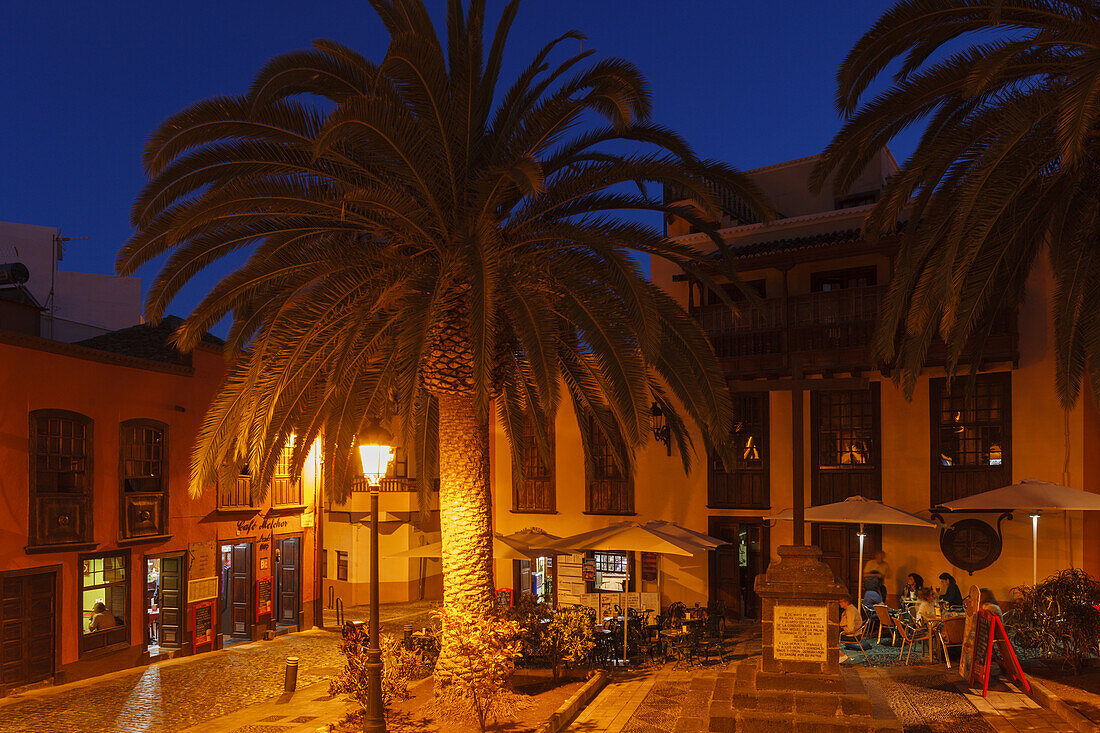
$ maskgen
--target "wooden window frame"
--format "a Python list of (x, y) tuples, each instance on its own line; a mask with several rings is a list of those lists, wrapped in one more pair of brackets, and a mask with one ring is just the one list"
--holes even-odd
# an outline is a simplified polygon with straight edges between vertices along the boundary
[[(253, 512), (257, 510), (251, 489), (251, 476), (241, 470), (236, 472), (227, 469), (221, 472), (219, 476), (217, 495), (217, 510), (231, 512)], [(229, 495), (242, 493), (248, 497), (248, 503), (229, 503), (224, 500)], [(235, 482), (233, 488), (227, 492), (223, 486), (223, 482), (230, 478)]]
[[(952, 394), (945, 394), (946, 378), (929, 379), (930, 479), (929, 506), (935, 507), (947, 502), (1010, 484), (1012, 479), (1012, 373), (1007, 371), (977, 374), (974, 378), (984, 385), (997, 385), (1002, 399), (1000, 422), (976, 421), (978, 428), (998, 426), (1001, 432), (1001, 462), (1000, 466), (984, 465), (964, 465), (943, 466), (941, 459), (945, 445), (942, 434), (945, 427), (943, 423), (943, 400), (954, 397), (963, 399), (970, 388), (976, 393), (979, 388), (978, 384), (968, 385), (969, 376), (958, 376), (953, 385)], [(989, 407), (964, 407), (962, 409), (989, 410)], [(979, 400), (983, 395), (973, 394), (972, 399)], [(961, 491), (957, 490), (960, 484), (965, 484)]]
[[(626, 476), (589, 475), (586, 470), (585, 495), (585, 514), (612, 515), (630, 516), (635, 514), (635, 489), (633, 473), (626, 467)], [(595, 423), (594, 417), (589, 416), (589, 433), (592, 443), (594, 471), (599, 472), (602, 463), (601, 459), (606, 457), (610, 462), (606, 465), (615, 467), (614, 471), (618, 471), (613, 456), (614, 447), (610, 440), (606, 439)], [(617, 492), (623, 494), (618, 502), (621, 506), (617, 508), (609, 508), (605, 506), (598, 506), (594, 500), (595, 484), (600, 482), (606, 482), (608, 486), (608, 493)], [(600, 448), (602, 452), (596, 453)]]
[[(731, 394), (735, 407), (735, 419), (738, 406), (742, 403), (759, 403), (750, 408), (756, 413), (755, 430), (748, 431), (758, 439), (757, 448), (760, 454), (759, 465), (748, 463), (743, 459), (745, 447), (738, 439), (734, 447), (734, 465), (731, 472), (726, 470), (718, 456), (708, 456), (708, 508), (770, 509), (770, 392), (747, 392)], [(758, 479), (762, 489), (763, 497), (752, 498), (753, 480)], [(726, 484), (736, 482), (740, 485), (724, 492), (725, 496), (720, 495), (720, 484)], [(728, 498), (731, 494), (736, 494), (732, 500)]]
[[(59, 409), (37, 409), (29, 412), (28, 419), (29, 500), (27, 553), (67, 550), (85, 550), (94, 548), (94, 419), (77, 412)], [(39, 421), (55, 418), (73, 421), (81, 425), (84, 431), (84, 441), (83, 469), (78, 490), (73, 492), (38, 491)], [(59, 513), (56, 522), (72, 522), (71, 510), (75, 508), (79, 514), (77, 521), (81, 523), (83, 531), (70, 541), (51, 542), (39, 530), (40, 520), (49, 521), (40, 516), (49, 498), (60, 504), (65, 502), (65, 497), (76, 497), (67, 513)]]
[(336, 550), (336, 573), (338, 581), (347, 581), (349, 573), (349, 553), (345, 551)]
[[(96, 656), (129, 647), (131, 628), (131, 603), (133, 574), (131, 552), (125, 548), (109, 551), (78, 555), (77, 596), (76, 606), (78, 642), (78, 657)], [(125, 609), (122, 618), (123, 624), (101, 632), (84, 633), (89, 619), (84, 618), (83, 595), (85, 590), (93, 588), (103, 588), (124, 586)], [(123, 557), (125, 578), (122, 582), (99, 585), (88, 588), (84, 587), (83, 562), (114, 556)], [(105, 640), (101, 646), (92, 646), (88, 640)], [(123, 637), (118, 641), (110, 641), (111, 635)]]
[[(274, 469), (269, 493), (272, 507), (282, 508), (293, 507), (299, 507), (303, 505), (302, 488), (302, 479), (300, 475), (296, 477), (289, 472), (294, 445), (289, 439), (283, 447)], [(295, 491), (289, 491), (292, 486)]]
[(847, 286), (827, 291), (820, 288), (823, 281), (831, 279), (852, 279), (866, 276), (871, 282), (858, 287), (873, 287), (877, 285), (878, 277), (877, 266), (873, 265), (862, 266), (836, 269), (811, 273), (811, 292), (834, 292), (851, 288)]
[(548, 425), (546, 430), (549, 452), (550, 466), (546, 466), (538, 450), (536, 439), (529, 422), (525, 420), (522, 451), (524, 459), (522, 489), (519, 483), (520, 477), (516, 471), (513, 476), (513, 513), (550, 514), (556, 513), (556, 443), (554, 425)]
[[(122, 540), (141, 539), (157, 539), (168, 535), (169, 515), (169, 426), (164, 422), (142, 418), (136, 418), (121, 422), (119, 428), (119, 532)], [(134, 444), (127, 441), (127, 432), (133, 429), (151, 429), (160, 431), (161, 437), (159, 468), (160, 488), (153, 491), (134, 491), (127, 488), (127, 480), (131, 478), (127, 466), (128, 461), (133, 459), (127, 457), (127, 448)], [(156, 528), (152, 533), (133, 532), (132, 525), (135, 514), (143, 517), (145, 512), (155, 513), (153, 524)]]
[[(810, 404), (811, 506), (832, 503), (856, 495), (875, 500), (881, 500), (882, 488), (882, 444), (881, 391), (879, 382), (872, 382), (866, 390), (812, 390)], [(852, 395), (868, 391), (870, 404), (870, 449), (867, 463), (846, 464), (842, 461), (822, 466), (822, 424), (824, 403), (841, 395)], [(827, 496), (822, 496), (823, 484), (840, 483), (840, 476), (846, 477), (847, 486), (842, 497), (833, 491)]]

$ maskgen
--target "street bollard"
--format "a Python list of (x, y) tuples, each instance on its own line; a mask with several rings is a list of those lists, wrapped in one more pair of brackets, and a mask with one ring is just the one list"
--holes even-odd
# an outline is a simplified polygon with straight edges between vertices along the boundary
[(296, 688), (299, 658), (297, 657), (286, 657), (285, 679), (284, 688), (286, 692), (294, 692)]
[(413, 628), (411, 624), (406, 624), (404, 627), (403, 641), (405, 649), (411, 651), (413, 647), (413, 640), (412, 636), (413, 632)]

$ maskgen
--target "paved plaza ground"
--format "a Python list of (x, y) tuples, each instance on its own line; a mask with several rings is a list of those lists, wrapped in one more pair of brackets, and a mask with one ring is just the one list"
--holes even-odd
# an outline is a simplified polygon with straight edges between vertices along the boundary
[[(341, 717), (350, 707), (346, 700), (327, 696), (327, 679), (343, 666), (336, 631), (313, 630), (231, 648), (222, 652), (177, 659), (58, 687), (40, 688), (0, 699), (0, 733), (307, 733)], [(936, 665), (856, 667), (871, 698), (892, 711), (908, 733), (1008, 733), (1014, 731), (1070, 731), (1066, 723), (1003, 681), (992, 682), (987, 699), (966, 689), (955, 671)], [(735, 666), (760, 654), (759, 638), (754, 624), (741, 629), (732, 663), (685, 669), (667, 665), (628, 675), (617, 674), (568, 730), (587, 733), (685, 733), (707, 730), (710, 704), (721, 697)], [(415, 627), (428, 623), (431, 603), (384, 606), (382, 621), (389, 633), (398, 633), (407, 622)], [(298, 691), (292, 695), (283, 694), (283, 669), (287, 656), (300, 657)], [(366, 618), (355, 608), (344, 613), (349, 621)]]

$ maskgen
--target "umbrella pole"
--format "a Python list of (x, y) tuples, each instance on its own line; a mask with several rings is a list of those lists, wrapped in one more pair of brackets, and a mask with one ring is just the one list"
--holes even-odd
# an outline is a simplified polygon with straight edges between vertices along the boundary
[(1037, 585), (1037, 525), (1039, 517), (1038, 513), (1031, 513), (1033, 536), (1033, 586)]
[(865, 535), (864, 530), (864, 523), (859, 524), (859, 565), (858, 570), (857, 597), (856, 599), (862, 615), (862, 583), (863, 573), (862, 568), (863, 564), (864, 546)]

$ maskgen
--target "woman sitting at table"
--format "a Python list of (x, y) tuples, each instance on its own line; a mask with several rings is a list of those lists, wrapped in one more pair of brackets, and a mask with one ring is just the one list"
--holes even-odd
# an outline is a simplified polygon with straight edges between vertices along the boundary
[(907, 577), (907, 581), (904, 589), (902, 595), (903, 600), (915, 603), (918, 599), (917, 594), (924, 586), (923, 577), (917, 573), (910, 573)]
[(914, 610), (914, 615), (918, 621), (922, 620), (928, 622), (936, 618), (934, 603), (935, 597), (931, 588), (922, 588), (917, 593), (918, 603)]
[(945, 601), (949, 606), (956, 607), (961, 607), (964, 605), (961, 592), (953, 576), (945, 572), (939, 575), (939, 579), (944, 582), (945, 587), (940, 594), (941, 599)]

